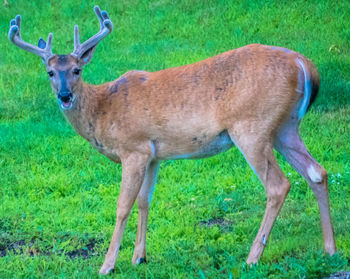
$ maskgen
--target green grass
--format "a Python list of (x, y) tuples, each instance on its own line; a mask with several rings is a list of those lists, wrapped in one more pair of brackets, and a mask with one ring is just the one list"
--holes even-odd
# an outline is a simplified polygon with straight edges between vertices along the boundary
[[(273, 230), (267, 247), (259, 264), (249, 269), (244, 263), (263, 216), (266, 199), (263, 188), (237, 149), (205, 160), (163, 162), (150, 213), (148, 232), (148, 264), (135, 267), (130, 264), (136, 231), (137, 209), (133, 210), (126, 229), (115, 272), (111, 277), (126, 278), (321, 278), (337, 271), (350, 270), (350, 81), (350, 1), (209, 1), (205, 0), (181, 1), (84, 1), (42, 1), (8, 0), (9, 6), (0, 6), (0, 274), (0, 278), (96, 278), (114, 228), (115, 210), (121, 178), (121, 166), (114, 164), (94, 150), (69, 125), (59, 111), (43, 66), (39, 58), (10, 44), (7, 38), (9, 22), (16, 14), (22, 14), (22, 38), (34, 44), (41, 37), (45, 38), (50, 31), (54, 32), (53, 51), (62, 55), (73, 51), (73, 25), (79, 24), (82, 41), (98, 31), (98, 23), (92, 9), (95, 4), (108, 11), (115, 27), (114, 31), (98, 46), (91, 64), (85, 69), (84, 80), (96, 84), (112, 80), (131, 69), (153, 71), (194, 62), (251, 43), (273, 44), (299, 51), (314, 61), (320, 71), (322, 83), (318, 99), (301, 124), (301, 133), (312, 154), (328, 170), (331, 210), (339, 254), (329, 257), (322, 253), (322, 240), (318, 209), (314, 196), (304, 180), (279, 156), (282, 168), (290, 179), (292, 188)], [(226, 220), (223, 225), (205, 226), (203, 222), (221, 217)]]

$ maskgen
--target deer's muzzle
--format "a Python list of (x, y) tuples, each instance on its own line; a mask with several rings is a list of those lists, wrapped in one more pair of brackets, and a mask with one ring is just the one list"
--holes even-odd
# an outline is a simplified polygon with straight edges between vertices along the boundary
[(70, 109), (72, 106), (73, 98), (73, 94), (69, 91), (60, 91), (57, 96), (59, 102), (62, 109)]
[(67, 91), (63, 91), (65, 92), (59, 92), (58, 97), (62, 102), (68, 102), (72, 99), (72, 95), (73, 96), (71, 92)]

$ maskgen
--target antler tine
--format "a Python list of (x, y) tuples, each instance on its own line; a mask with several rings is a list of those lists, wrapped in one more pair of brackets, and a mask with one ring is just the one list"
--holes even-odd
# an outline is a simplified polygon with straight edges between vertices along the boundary
[(15, 18), (16, 25), (17, 25), (19, 30), (20, 30), (21, 20), (21, 16), (19, 15), (18, 14)]
[(78, 49), (80, 46), (79, 32), (78, 25), (75, 25), (74, 28), (74, 50)]
[(101, 11), (99, 7), (95, 5), (94, 10), (99, 20), (100, 24), (100, 28), (99, 32), (92, 37), (85, 41), (84, 43), (80, 44), (79, 39), (79, 33), (78, 28), (79, 27), (75, 26), (74, 31), (74, 50), (72, 54), (73, 55), (79, 58), (80, 57), (89, 49), (96, 46), (99, 42), (111, 32), (113, 28), (113, 25), (106, 11)]
[(50, 32), (48, 36), (47, 43), (45, 49), (45, 51), (51, 55), (52, 55), (52, 42), (53, 34)]
[(104, 28), (103, 27), (103, 22), (104, 20), (101, 13), (101, 8), (100, 10), (99, 6), (95, 6), (94, 9), (94, 11), (98, 18), (100, 23), (100, 29)]
[(44, 60), (46, 61), (53, 55), (52, 52), (51, 46), (52, 42), (52, 38), (53, 36), (51, 32), (48, 36), (48, 40), (45, 49), (42, 49), (36, 46), (23, 41), (20, 34), (21, 16), (17, 15), (14, 20), (13, 18), (10, 23), (10, 27), (8, 35), (9, 40), (14, 44), (23, 49), (27, 51), (35, 54), (39, 56)]

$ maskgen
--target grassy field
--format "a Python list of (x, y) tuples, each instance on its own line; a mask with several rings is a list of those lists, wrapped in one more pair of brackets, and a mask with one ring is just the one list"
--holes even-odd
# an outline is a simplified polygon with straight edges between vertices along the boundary
[(259, 264), (250, 268), (244, 264), (251, 245), (260, 225), (266, 202), (264, 189), (236, 148), (206, 160), (163, 162), (150, 213), (148, 232), (148, 265), (132, 266), (131, 261), (136, 231), (137, 209), (133, 210), (124, 234), (122, 248), (113, 277), (118, 278), (321, 278), (337, 271), (350, 270), (350, 31), (350, 1), (310, 1), (209, 1), (205, 0), (111, 1), (42, 1), (8, 0), (9, 5), (0, 8), (0, 278), (97, 278), (114, 227), (116, 202), (121, 179), (121, 166), (114, 164), (91, 148), (87, 142), (73, 131), (59, 110), (43, 66), (39, 58), (10, 44), (7, 35), (10, 19), (17, 14), (22, 14), (22, 38), (34, 44), (41, 37), (45, 38), (50, 31), (54, 32), (53, 52), (65, 55), (73, 50), (73, 25), (79, 24), (82, 41), (98, 31), (98, 22), (92, 9), (95, 4), (108, 11), (115, 27), (114, 31), (98, 46), (91, 64), (85, 68), (84, 81), (95, 84), (112, 80), (131, 69), (153, 71), (194, 62), (252, 42), (282, 46), (298, 51), (313, 60), (320, 72), (322, 81), (319, 97), (301, 125), (301, 133), (311, 153), (328, 170), (331, 210), (339, 254), (330, 257), (322, 253), (322, 238), (317, 203), (306, 183), (282, 158), (278, 157), (283, 170), (291, 180), (292, 188), (273, 230), (267, 247)]

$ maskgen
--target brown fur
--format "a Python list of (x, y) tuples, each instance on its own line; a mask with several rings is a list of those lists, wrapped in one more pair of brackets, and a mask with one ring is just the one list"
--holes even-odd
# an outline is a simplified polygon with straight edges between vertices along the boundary
[[(74, 93), (78, 95), (76, 109), (65, 113), (77, 131), (91, 141), (84, 131), (88, 121), (94, 124), (94, 136), (99, 139), (108, 150), (113, 150), (113, 158), (119, 157), (118, 149), (129, 148), (131, 144), (138, 148), (140, 141), (147, 142), (158, 140), (157, 159), (165, 159), (180, 154), (191, 153), (197, 149), (197, 144), (191, 140), (195, 137), (201, 138), (204, 145), (223, 130), (234, 129), (246, 122), (254, 123), (254, 126), (264, 127), (264, 133), (272, 139), (281, 122), (288, 116), (301, 96), (294, 90), (289, 89), (297, 87), (297, 75), (300, 70), (295, 61), (297, 57), (301, 57), (305, 63), (313, 67), (309, 61), (297, 53), (280, 53), (276, 51), (268, 51), (268, 46), (250, 45), (193, 64), (152, 73), (133, 71), (127, 73), (115, 81), (99, 86), (93, 86), (82, 83), (75, 86)], [(56, 60), (52, 59), (50, 66), (55, 67)], [(150, 151), (147, 146), (143, 152)], [(263, 66), (264, 72), (259, 71)], [(80, 110), (84, 106), (84, 113)]]

